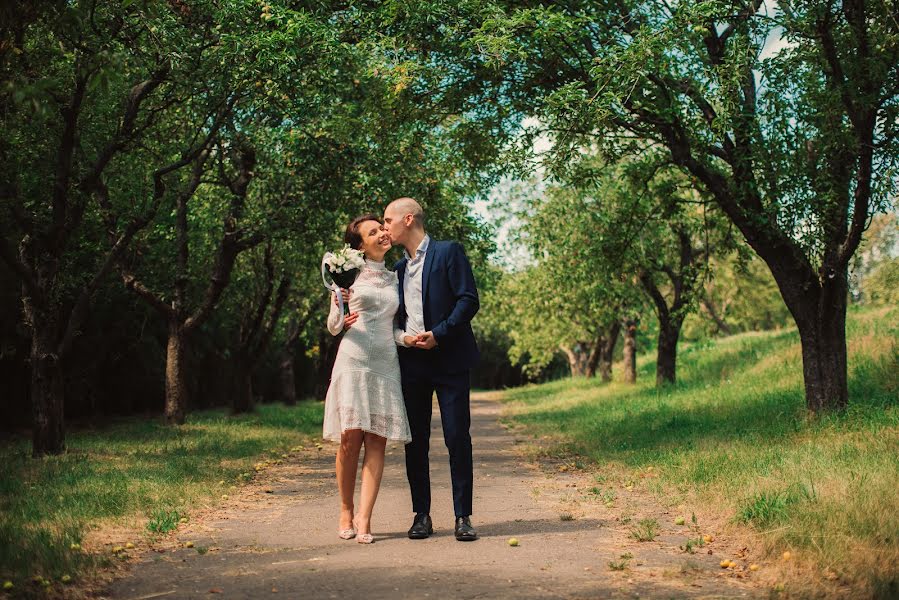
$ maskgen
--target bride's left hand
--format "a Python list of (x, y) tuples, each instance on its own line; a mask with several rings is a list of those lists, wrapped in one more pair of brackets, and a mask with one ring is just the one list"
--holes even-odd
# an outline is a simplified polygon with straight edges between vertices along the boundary
[[(344, 288), (340, 288), (341, 296), (342, 294), (344, 304), (348, 306), (352, 290), (348, 290)], [(334, 301), (335, 306), (339, 306), (338, 301), (336, 294), (335, 293), (333, 303)]]

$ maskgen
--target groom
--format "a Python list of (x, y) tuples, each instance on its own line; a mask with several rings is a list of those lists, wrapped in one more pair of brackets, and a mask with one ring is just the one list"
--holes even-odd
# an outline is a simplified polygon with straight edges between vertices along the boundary
[(470, 265), (460, 244), (456, 242), (432, 240), (425, 231), (423, 209), (413, 198), (400, 198), (387, 205), (384, 214), (384, 223), (393, 244), (405, 247), (404, 257), (395, 267), (399, 282), (400, 307), (398, 314), (402, 345), (398, 348), (404, 398), (413, 441), (405, 446), (406, 466), (415, 516), (407, 537), (421, 540), (432, 534), (430, 481), (428, 457), (432, 411), (432, 396), (436, 390), (446, 445), (449, 451), (455, 518), (455, 538), (460, 541), (477, 540), (477, 533), (471, 523), (473, 487), (473, 462), (470, 433), (470, 370), (478, 360), (479, 355), (470, 322), (479, 309), (478, 295)]

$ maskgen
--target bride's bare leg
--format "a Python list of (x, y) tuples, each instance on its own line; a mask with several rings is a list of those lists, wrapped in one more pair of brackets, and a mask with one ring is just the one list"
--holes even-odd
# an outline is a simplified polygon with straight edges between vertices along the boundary
[(340, 445), (336, 457), (336, 474), (341, 505), (338, 530), (345, 530), (352, 527), (354, 512), (354, 495), (356, 476), (360, 451), (363, 441), (363, 430), (355, 429), (342, 432)]
[(383, 472), (385, 460), (386, 438), (377, 435), (366, 431), (364, 435), (365, 452), (362, 469), (362, 478), (359, 510), (355, 519), (358, 533), (365, 534), (370, 532), (370, 522), (373, 509), (378, 494)]

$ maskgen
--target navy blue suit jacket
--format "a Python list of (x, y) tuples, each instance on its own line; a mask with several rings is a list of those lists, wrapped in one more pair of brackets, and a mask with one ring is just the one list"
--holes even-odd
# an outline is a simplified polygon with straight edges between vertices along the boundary
[[(453, 373), (471, 369), (479, 360), (479, 353), (471, 326), (471, 321), (479, 309), (479, 299), (471, 267), (462, 247), (457, 241), (438, 241), (432, 239), (429, 243), (425, 257), (422, 283), (424, 322), (426, 330), (433, 332), (438, 345), (430, 350), (398, 347), (402, 369), (419, 368), (421, 353), (433, 353), (428, 362), (442, 372)], [(406, 314), (403, 284), (407, 259), (403, 258), (395, 266), (399, 282), (399, 326), (404, 330), (406, 325)]]

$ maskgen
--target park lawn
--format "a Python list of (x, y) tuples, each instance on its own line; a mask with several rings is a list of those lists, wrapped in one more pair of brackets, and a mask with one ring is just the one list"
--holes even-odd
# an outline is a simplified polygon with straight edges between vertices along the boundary
[(303, 402), (294, 407), (261, 404), (252, 415), (230, 416), (220, 409), (189, 414), (186, 425), (166, 427), (159, 418), (126, 418), (100, 428), (73, 430), (67, 435), (67, 454), (32, 460), (29, 440), (15, 439), (0, 449), (0, 582), (11, 581), (15, 595), (61, 595), (66, 574), (77, 584), (96, 573), (96, 569), (128, 554), (112, 555), (108, 549), (80, 548), (91, 529), (106, 526), (133, 531), (135, 536), (150, 538), (172, 530), (195, 509), (213, 504), (232, 488), (253, 478), (255, 462), (275, 460), (309, 442), (311, 437), (320, 433), (323, 406), (318, 402)]
[[(852, 597), (899, 598), (899, 308), (849, 310), (848, 323), (850, 407), (842, 413), (810, 417), (804, 405), (800, 348), (796, 331), (754, 332), (680, 348), (677, 385), (658, 391), (654, 385), (655, 356), (645, 356), (639, 363), (638, 385), (582, 379), (560, 381), (508, 390), (503, 395), (509, 421), (541, 439), (534, 453), (580, 464), (586, 461), (616, 485), (633, 484), (657, 496), (666, 505), (716, 522), (751, 545), (757, 556), (770, 561), (769, 575), (785, 581), (787, 594), (802, 596), (850, 589)], [(781, 557), (786, 550), (792, 554), (789, 563)]]

